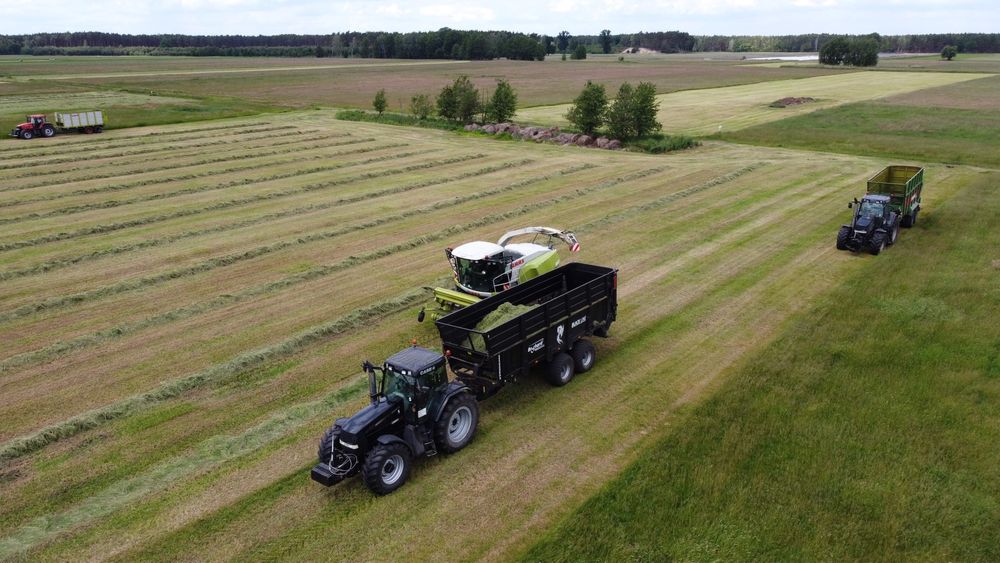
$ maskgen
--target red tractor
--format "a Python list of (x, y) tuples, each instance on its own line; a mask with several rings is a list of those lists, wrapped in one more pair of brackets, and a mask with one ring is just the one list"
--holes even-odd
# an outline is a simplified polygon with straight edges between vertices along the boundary
[(54, 125), (46, 120), (46, 116), (42, 114), (34, 114), (26, 117), (26, 122), (19, 125), (12, 130), (11, 136), (26, 139), (30, 139), (36, 136), (51, 137), (55, 135), (56, 129)]

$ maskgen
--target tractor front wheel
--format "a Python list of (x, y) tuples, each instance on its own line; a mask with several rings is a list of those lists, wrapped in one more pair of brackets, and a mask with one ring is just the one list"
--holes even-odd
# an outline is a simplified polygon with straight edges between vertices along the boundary
[(898, 221), (889, 234), (889, 237), (886, 242), (888, 246), (894, 245), (897, 240), (900, 228)]
[(367, 456), (362, 472), (362, 477), (365, 484), (376, 495), (386, 495), (401, 487), (408, 479), (411, 467), (411, 458), (409, 450), (405, 445), (398, 443), (378, 444)]
[(596, 360), (596, 351), (592, 343), (584, 339), (582, 339), (576, 342), (576, 343), (571, 351), (571, 355), (574, 361), (575, 373), (584, 373), (590, 370), (593, 366)]
[(553, 386), (563, 386), (570, 382), (574, 375), (574, 361), (571, 355), (561, 352), (554, 356), (547, 366), (546, 381)]
[(32, 131), (28, 130), (22, 130), (21, 133), (21, 138), (27, 140), (32, 139), (34, 135)]
[(464, 392), (451, 398), (434, 427), (435, 441), (439, 449), (445, 453), (453, 453), (465, 447), (473, 438), (478, 425), (478, 402), (468, 393)]
[(844, 250), (848, 249), (847, 242), (850, 237), (851, 233), (851, 227), (842, 226), (837, 234), (836, 245), (837, 250)]
[(873, 255), (878, 255), (885, 249), (886, 245), (886, 235), (883, 233), (875, 233), (872, 237), (869, 242), (869, 252)]

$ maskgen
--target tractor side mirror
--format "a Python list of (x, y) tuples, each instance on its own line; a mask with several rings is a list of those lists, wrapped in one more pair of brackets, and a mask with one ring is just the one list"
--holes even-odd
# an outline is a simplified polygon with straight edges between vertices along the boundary
[(851, 208), (853, 208), (853, 202), (849, 202), (847, 207), (850, 209)]
[(421, 309), (418, 314), (417, 318), (418, 322), (422, 323), (425, 319), (425, 308), (421, 308)]

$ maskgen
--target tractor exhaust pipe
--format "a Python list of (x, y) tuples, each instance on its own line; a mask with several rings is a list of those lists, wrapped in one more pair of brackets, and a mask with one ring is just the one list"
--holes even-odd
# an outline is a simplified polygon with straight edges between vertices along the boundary
[(378, 403), (378, 392), (375, 374), (375, 366), (370, 363), (369, 361), (365, 360), (362, 365), (363, 369), (367, 372), (369, 387), (369, 395), (372, 406)]

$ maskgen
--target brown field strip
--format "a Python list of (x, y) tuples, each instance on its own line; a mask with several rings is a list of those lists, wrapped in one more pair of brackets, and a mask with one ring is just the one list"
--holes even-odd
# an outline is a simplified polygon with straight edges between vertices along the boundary
[[(385, 171), (414, 162), (444, 162), (448, 155), (484, 155), (383, 177), (358, 177), (332, 188), (207, 211), (87, 236), (49, 241), (3, 253), (5, 272), (98, 251), (98, 257), (7, 279), (0, 277), (0, 338), (5, 344), (0, 371), (0, 557), (170, 559), (197, 552), (197, 558), (377, 559), (392, 551), (419, 558), (494, 559), (508, 556), (587, 496), (634, 457), (647, 436), (712, 387), (727, 368), (769, 340), (789, 317), (865, 259), (835, 252), (831, 240), (845, 205), (880, 162), (861, 158), (715, 144), (682, 154), (658, 157), (462, 138), (437, 132), (313, 120), (328, 132), (407, 143), (386, 153), (425, 149), (433, 153), (377, 165)], [(307, 480), (318, 436), (333, 418), (352, 412), (362, 401), (356, 366), (362, 358), (380, 359), (414, 336), (433, 348), (433, 329), (414, 322), (421, 288), (447, 274), (440, 248), (531, 224), (573, 228), (584, 244), (579, 260), (621, 267), (620, 312), (610, 340), (598, 340), (599, 365), (563, 389), (548, 388), (536, 377), (527, 378), (484, 403), (478, 439), (461, 453), (418, 462), (410, 484), (393, 496), (374, 500), (357, 479), (326, 491)], [(227, 188), (73, 214), (92, 226), (211, 206), (234, 197)], [(947, 198), (973, 172), (938, 167), (926, 207)], [(31, 233), (24, 229), (56, 218), (0, 224), (0, 242), (60, 232), (57, 223)], [(155, 194), (224, 181), (212, 177), (135, 193)], [(396, 532), (376, 546), (369, 534), (392, 518)], [(233, 189), (245, 198), (274, 188)], [(34, 444), (15, 452), (20, 439), (33, 436)], [(324, 171), (333, 181), (356, 173)], [(456, 521), (469, 533), (448, 534)], [(71, 192), (80, 186), (56, 187), (51, 193)], [(62, 299), (61, 306), (29, 308)], [(177, 275), (215, 260), (214, 266)], [(161, 236), (170, 242), (141, 246)], [(244, 260), (220, 260), (250, 252)], [(83, 426), (64, 426), (76, 416)]]

